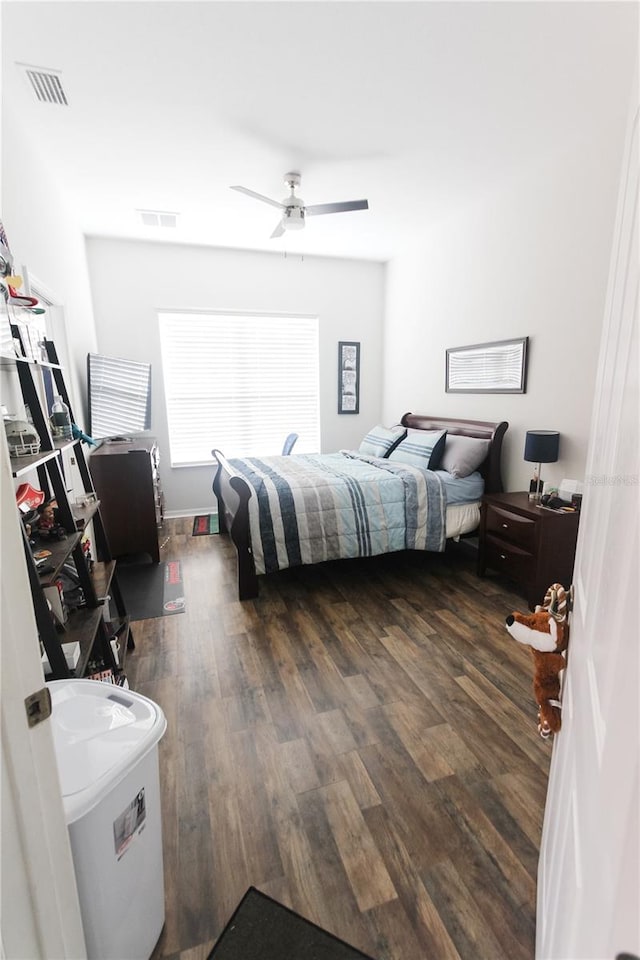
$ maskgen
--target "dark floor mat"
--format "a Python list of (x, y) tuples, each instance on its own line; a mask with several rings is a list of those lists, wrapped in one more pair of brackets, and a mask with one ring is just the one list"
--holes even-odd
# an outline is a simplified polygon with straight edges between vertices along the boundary
[(173, 560), (159, 563), (125, 562), (119, 561), (117, 565), (117, 576), (127, 612), (131, 620), (141, 620), (155, 618), (184, 612), (185, 606), (184, 587), (180, 561)]
[(304, 960), (373, 960), (371, 958), (250, 886), (245, 895), (210, 953), (208, 960)]

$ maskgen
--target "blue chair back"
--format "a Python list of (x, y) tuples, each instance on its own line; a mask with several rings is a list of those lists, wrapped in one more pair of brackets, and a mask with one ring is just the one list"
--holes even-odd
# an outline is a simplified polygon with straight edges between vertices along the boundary
[(290, 455), (295, 444), (298, 438), (298, 433), (290, 433), (286, 438), (283, 446), (282, 455), (286, 456)]

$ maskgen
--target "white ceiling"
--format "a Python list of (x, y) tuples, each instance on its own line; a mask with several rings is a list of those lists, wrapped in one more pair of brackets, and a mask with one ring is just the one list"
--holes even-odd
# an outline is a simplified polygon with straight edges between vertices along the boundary
[[(3, 97), (29, 130), (88, 234), (387, 260), (417, 232), (531, 165), (577, 141), (595, 136), (612, 91), (623, 91), (638, 37), (633, 28), (634, 3), (466, 2), (91, 2), (3, 3)], [(369, 198), (370, 211), (312, 218), (303, 232), (269, 239), (279, 215), (273, 208), (228, 189), (238, 183), (274, 198), (285, 197), (283, 174), (290, 169), (302, 171), (301, 196), (309, 203)], [(15, 62), (61, 70), (69, 107), (38, 103)], [(138, 207), (180, 212), (176, 230), (142, 227), (135, 212)]]

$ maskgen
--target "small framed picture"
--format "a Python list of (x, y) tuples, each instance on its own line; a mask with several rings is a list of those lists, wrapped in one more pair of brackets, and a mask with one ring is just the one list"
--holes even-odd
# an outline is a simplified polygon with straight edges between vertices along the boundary
[(360, 346), (360, 342), (343, 341), (339, 343), (338, 360), (338, 414), (359, 414)]
[(28, 351), (27, 353), (28, 341), (26, 331), (22, 325), (14, 321), (10, 325), (13, 340), (13, 344), (16, 356), (23, 358), (28, 358)]

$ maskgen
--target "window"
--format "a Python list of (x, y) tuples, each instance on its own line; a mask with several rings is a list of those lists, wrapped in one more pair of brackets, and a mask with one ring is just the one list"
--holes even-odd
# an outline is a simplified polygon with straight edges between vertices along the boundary
[(171, 458), (172, 466), (211, 464), (211, 449), (217, 446), (227, 457), (281, 454), (285, 437), (293, 430), (299, 434), (296, 453), (319, 451), (319, 358), (317, 318), (219, 313), (179, 313), (162, 311), (159, 318)]
[(87, 361), (88, 377), (89, 431), (92, 437), (98, 439), (149, 430), (151, 426), (151, 364), (142, 362), (89, 353)]

